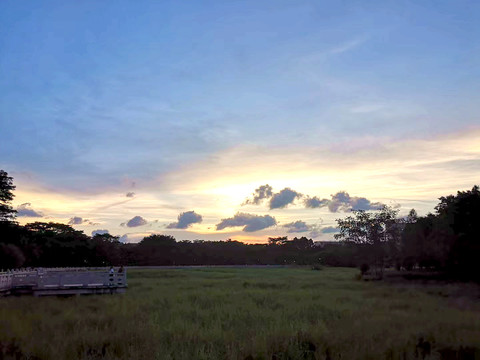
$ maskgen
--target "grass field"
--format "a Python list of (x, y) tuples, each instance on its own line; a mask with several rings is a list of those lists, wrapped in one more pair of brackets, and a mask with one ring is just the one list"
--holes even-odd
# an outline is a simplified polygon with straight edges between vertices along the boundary
[(354, 280), (358, 269), (326, 268), (320, 271), (298, 268), (252, 269), (207, 268), (203, 269), (131, 270), (128, 274), (129, 289), (125, 295), (108, 295), (62, 298), (42, 298), (24, 297), (0, 299), (0, 359), (278, 359), (480, 359), (480, 307), (477, 299), (464, 298), (444, 287), (423, 287)]

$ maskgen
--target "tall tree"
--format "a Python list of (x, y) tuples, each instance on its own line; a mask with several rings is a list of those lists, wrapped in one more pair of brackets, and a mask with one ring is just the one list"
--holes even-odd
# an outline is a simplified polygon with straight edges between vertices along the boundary
[(385, 205), (379, 212), (368, 212), (361, 210), (357, 210), (353, 211), (353, 216), (349, 216), (343, 219), (336, 219), (340, 232), (334, 236), (337, 239), (348, 242), (352, 242), (361, 245), (365, 251), (364, 259), (368, 265), (373, 266), (377, 277), (382, 276), (388, 249), (386, 245), (391, 244), (397, 244), (400, 234), (398, 230), (396, 217), (399, 211)]
[(456, 196), (451, 195), (446, 197), (440, 197), (440, 202), (436, 208), (438, 216), (438, 221), (450, 227), (454, 234), (453, 241), (446, 242), (450, 247), (448, 263), (450, 270), (463, 277), (480, 279), (478, 261), (480, 254), (480, 189), (477, 184), (471, 190), (465, 191), (458, 191)]
[(9, 222), (14, 220), (16, 215), (16, 210), (13, 209), (10, 204), (14, 197), (13, 191), (16, 187), (13, 184), (13, 178), (7, 175), (9, 174), (3, 170), (0, 170), (0, 222)]

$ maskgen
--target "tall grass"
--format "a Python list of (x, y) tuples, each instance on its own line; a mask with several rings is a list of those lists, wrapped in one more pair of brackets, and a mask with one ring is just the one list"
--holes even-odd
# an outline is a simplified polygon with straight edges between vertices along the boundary
[(39, 298), (25, 297), (0, 299), (0, 358), (53, 359), (343, 359), (405, 359), (480, 358), (480, 309), (474, 301), (464, 299), (461, 306), (443, 293), (420, 288), (354, 281), (356, 270), (335, 268), (329, 268), (319, 271), (298, 268), (256, 269), (201, 269), (151, 270), (129, 271), (129, 288), (125, 295), (109, 295), (63, 298)]

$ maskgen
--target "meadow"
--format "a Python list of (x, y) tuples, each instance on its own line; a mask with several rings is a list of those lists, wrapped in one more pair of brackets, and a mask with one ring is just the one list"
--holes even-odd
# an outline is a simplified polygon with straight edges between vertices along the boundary
[(463, 296), (463, 284), (422, 286), (406, 283), (365, 282), (357, 280), (358, 270), (346, 268), (326, 268), (316, 271), (306, 268), (202, 268), (204, 269), (128, 270), (129, 289), (125, 295), (106, 295), (59, 298), (8, 297), (0, 299), (0, 359), (249, 359), (480, 359), (480, 307), (478, 298)]

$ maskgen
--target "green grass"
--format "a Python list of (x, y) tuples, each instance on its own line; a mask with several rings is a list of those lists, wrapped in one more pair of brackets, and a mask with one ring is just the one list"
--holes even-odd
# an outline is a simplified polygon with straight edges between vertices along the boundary
[(208, 268), (203, 269), (147, 270), (131, 270), (128, 274), (129, 289), (125, 295), (110, 295), (57, 298), (10, 297), (0, 299), (0, 358), (53, 359), (283, 359), (416, 359), (468, 358), (480, 359), (480, 308), (477, 300), (452, 297), (434, 287), (400, 286), (354, 280), (358, 270), (327, 267), (321, 271), (298, 268), (253, 269)]

